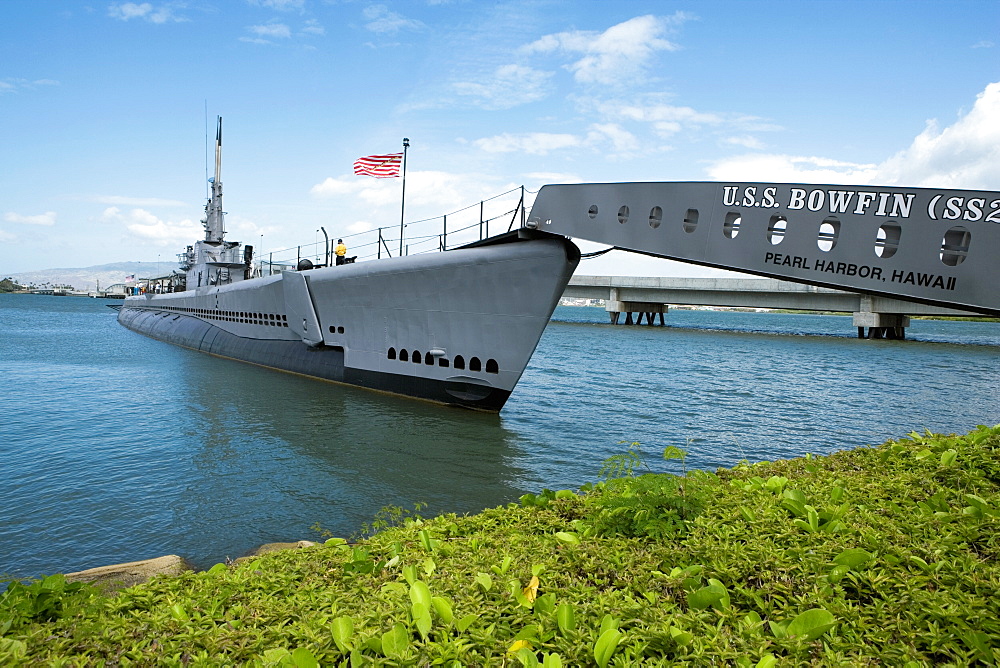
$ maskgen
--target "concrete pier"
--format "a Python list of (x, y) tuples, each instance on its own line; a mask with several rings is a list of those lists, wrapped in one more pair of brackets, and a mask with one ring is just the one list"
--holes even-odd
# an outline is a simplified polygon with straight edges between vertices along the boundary
[(562, 296), (572, 298), (604, 299), (612, 324), (653, 324), (657, 314), (661, 326), (670, 305), (680, 305), (846, 312), (851, 313), (860, 338), (885, 339), (904, 339), (911, 316), (926, 315), (957, 316), (974, 316), (979, 314), (954, 309), (773, 279), (715, 279), (593, 276), (577, 275), (572, 278)]

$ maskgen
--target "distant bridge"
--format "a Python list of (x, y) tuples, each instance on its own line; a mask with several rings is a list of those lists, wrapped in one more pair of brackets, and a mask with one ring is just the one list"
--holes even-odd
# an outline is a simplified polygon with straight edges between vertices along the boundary
[(619, 324), (621, 314), (625, 314), (624, 324), (653, 324), (657, 315), (662, 326), (669, 305), (689, 305), (847, 312), (851, 313), (860, 338), (905, 338), (905, 329), (909, 324), (909, 315), (973, 316), (977, 313), (879, 296), (874, 296), (774, 279), (686, 278), (578, 276), (572, 278), (562, 296), (571, 298), (604, 299), (612, 324)]

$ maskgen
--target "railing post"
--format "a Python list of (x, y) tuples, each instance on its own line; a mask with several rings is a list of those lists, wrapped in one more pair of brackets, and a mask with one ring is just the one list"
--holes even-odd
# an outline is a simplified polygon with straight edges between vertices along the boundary
[(447, 215), (443, 215), (443, 245), (442, 250), (446, 250), (447, 246)]
[(480, 240), (484, 239), (483, 234), (483, 219), (484, 205), (484, 201), (481, 201), (480, 212), (480, 224), (479, 226)]
[(521, 215), (521, 227), (525, 227), (525, 189), (523, 185), (521, 187), (521, 197), (520, 201)]
[(378, 234), (377, 255), (377, 259), (380, 259), (381, 255), (382, 236), (381, 232), (381, 228), (378, 228)]

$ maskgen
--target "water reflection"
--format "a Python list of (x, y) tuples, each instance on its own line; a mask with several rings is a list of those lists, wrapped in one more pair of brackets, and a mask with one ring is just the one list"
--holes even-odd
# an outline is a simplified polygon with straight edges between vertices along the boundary
[[(234, 557), (261, 542), (317, 537), (308, 528), (315, 522), (338, 535), (349, 535), (387, 504), (412, 509), (416, 501), (429, 504), (422, 513), (471, 512), (512, 500), (521, 493), (516, 484), (525, 472), (515, 463), (519, 457), (517, 437), (502, 427), (498, 416), (448, 408), (322, 382), (186, 351), (181, 355), (184, 409), (197, 417), (190, 422), (183, 439), (193, 447), (191, 476), (174, 506), (176, 528), (202, 526), (205, 540), (222, 540), (225, 555)], [(230, 539), (218, 528), (234, 524), (241, 526)]]

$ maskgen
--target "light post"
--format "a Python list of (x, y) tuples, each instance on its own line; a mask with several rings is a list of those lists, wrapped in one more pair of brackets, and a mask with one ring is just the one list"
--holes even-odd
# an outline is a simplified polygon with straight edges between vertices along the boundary
[(400, 239), (399, 256), (402, 257), (403, 253), (404, 223), (405, 207), (405, 186), (407, 159), (407, 152), (409, 145), (409, 138), (403, 138), (403, 146), (404, 150), (403, 163), (402, 192), (400, 235)]

